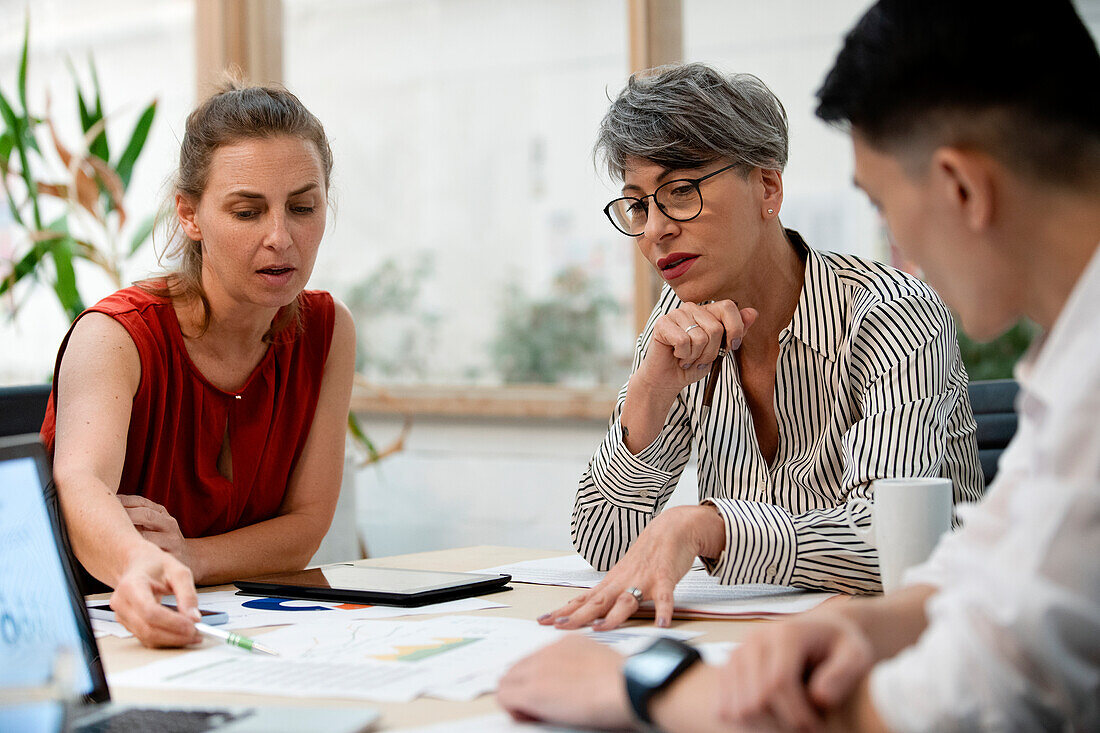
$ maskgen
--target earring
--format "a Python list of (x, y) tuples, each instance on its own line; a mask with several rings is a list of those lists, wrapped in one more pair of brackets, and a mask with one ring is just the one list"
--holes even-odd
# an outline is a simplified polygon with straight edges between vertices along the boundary
[(767, 211), (768, 214), (770, 215), (774, 213), (774, 210), (771, 208), (770, 207)]

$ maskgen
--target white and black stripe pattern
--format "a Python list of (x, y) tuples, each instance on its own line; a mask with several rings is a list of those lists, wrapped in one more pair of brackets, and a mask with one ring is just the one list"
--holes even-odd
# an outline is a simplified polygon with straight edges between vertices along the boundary
[[(804, 289), (790, 325), (781, 332), (774, 399), (780, 439), (773, 466), (768, 467), (759, 450), (749, 410), (740, 386), (736, 360), (727, 356), (706, 424), (699, 423), (705, 379), (685, 389), (677, 399), (657, 440), (636, 456), (623, 446), (619, 421), (626, 390), (621, 391), (608, 433), (581, 479), (571, 526), (574, 547), (599, 570), (609, 570), (669, 498), (694, 447), (697, 451), (700, 499), (714, 504), (726, 521), (726, 551), (707, 567), (725, 583), (776, 583), (854, 593), (880, 590), (876, 550), (854, 535), (844, 519), (844, 503), (856, 497), (868, 498), (874, 479), (895, 476), (942, 476), (952, 478), (956, 503), (980, 499), (983, 483), (975, 439), (976, 428), (966, 391), (967, 381), (951, 316), (935, 292), (916, 278), (874, 261), (807, 249)], [(657, 318), (682, 304), (667, 285), (638, 342), (632, 369), (637, 369)], [(870, 522), (867, 512), (855, 512), (862, 525)], [(795, 232), (789, 232), (797, 246), (805, 246)]]

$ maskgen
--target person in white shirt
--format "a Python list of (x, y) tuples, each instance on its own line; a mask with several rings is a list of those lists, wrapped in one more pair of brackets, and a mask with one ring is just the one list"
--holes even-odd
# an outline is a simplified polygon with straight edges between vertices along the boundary
[(850, 126), (857, 184), (879, 208), (898, 246), (918, 265), (976, 338), (991, 338), (1025, 316), (1044, 331), (1017, 368), (1019, 429), (983, 502), (962, 513), (963, 529), (943, 539), (927, 563), (910, 571), (901, 590), (884, 599), (863, 599), (831, 604), (785, 623), (765, 626), (747, 637), (722, 669), (694, 663), (687, 654), (638, 705), (624, 688), (621, 657), (599, 646), (573, 637), (519, 662), (502, 680), (498, 700), (516, 716), (608, 727), (627, 727), (641, 717), (669, 730), (1100, 730), (1100, 404), (1100, 95), (1100, 59), (1096, 45), (1068, 0), (1043, 3), (881, 0), (853, 28), (819, 94), (819, 117)]

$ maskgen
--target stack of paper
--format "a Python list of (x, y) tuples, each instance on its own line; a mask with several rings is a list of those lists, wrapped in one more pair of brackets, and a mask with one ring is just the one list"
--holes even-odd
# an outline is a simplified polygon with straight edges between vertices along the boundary
[[(759, 584), (737, 585), (723, 585), (701, 568), (692, 568), (677, 585), (674, 594), (675, 603), (674, 618), (732, 618), (741, 619), (764, 618), (808, 611), (837, 593), (809, 591), (786, 586)], [(523, 562), (476, 571), (484, 573), (511, 573), (514, 582), (590, 588), (598, 584), (607, 574), (595, 570), (578, 554)], [(647, 618), (653, 616), (653, 604), (647, 600), (636, 615)]]

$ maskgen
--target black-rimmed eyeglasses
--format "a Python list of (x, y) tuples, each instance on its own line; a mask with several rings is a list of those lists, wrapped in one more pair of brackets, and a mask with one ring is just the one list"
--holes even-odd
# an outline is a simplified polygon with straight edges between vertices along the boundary
[(643, 235), (648, 219), (648, 199), (652, 199), (656, 205), (665, 216), (675, 221), (684, 222), (694, 219), (701, 213), (703, 203), (700, 186), (701, 182), (740, 165), (736, 163), (719, 169), (699, 178), (693, 179), (678, 179), (666, 182), (657, 188), (653, 193), (640, 198), (630, 197), (622, 197), (614, 200), (607, 204), (603, 211), (616, 229), (629, 236), (636, 237)]

